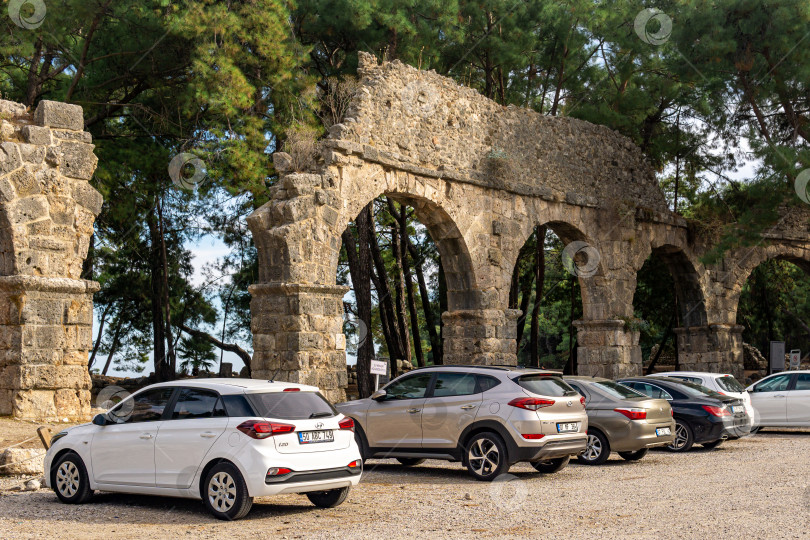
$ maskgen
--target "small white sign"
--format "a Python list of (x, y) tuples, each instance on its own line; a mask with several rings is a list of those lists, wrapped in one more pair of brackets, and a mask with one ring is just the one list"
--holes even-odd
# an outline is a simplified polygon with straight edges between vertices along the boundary
[(800, 368), (801, 360), (801, 354), (800, 350), (795, 349), (790, 351), (790, 367), (796, 369)]
[(371, 360), (370, 369), (370, 373), (376, 375), (387, 375), (387, 362), (383, 361), (375, 360)]

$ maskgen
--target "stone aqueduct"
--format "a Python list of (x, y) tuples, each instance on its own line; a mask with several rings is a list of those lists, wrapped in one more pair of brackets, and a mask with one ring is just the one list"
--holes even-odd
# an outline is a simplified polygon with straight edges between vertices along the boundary
[[(248, 218), (259, 256), (259, 282), (250, 287), (254, 352), (251, 371), (256, 378), (270, 377), (318, 385), (332, 400), (343, 400), (346, 379), (342, 300), (347, 288), (335, 285), (342, 232), (366, 204), (382, 194), (412, 205), (440, 251), (448, 286), (448, 311), (443, 314), (446, 363), (515, 364), (517, 311), (508, 309), (508, 289), (519, 250), (537, 225), (547, 224), (566, 243), (581, 241), (596, 250), (588, 273), (580, 276), (584, 317), (577, 322), (578, 373), (616, 377), (641, 373), (639, 335), (627, 322), (632, 316), (637, 272), (653, 251), (663, 257), (673, 275), (680, 308), (680, 327), (676, 330), (680, 361), (683, 368), (742, 373), (741, 327), (736, 324), (737, 301), (743, 284), (755, 266), (770, 258), (786, 258), (808, 268), (810, 261), (810, 233), (807, 212), (792, 210), (755, 246), (728, 253), (720, 263), (708, 266), (699, 261), (708, 246), (692, 233), (686, 222), (668, 209), (650, 166), (632, 142), (607, 128), (568, 118), (549, 118), (521, 108), (503, 107), (444, 77), (393, 62), (380, 65), (369, 55), (360, 55), (360, 88), (343, 123), (331, 127), (317, 169), (295, 173), (285, 155), (275, 155), (280, 179), (270, 190), (270, 201)], [(88, 414), (90, 381), (85, 364), (92, 337), (92, 294), (99, 285), (79, 278), (94, 220), (101, 207), (101, 196), (88, 184), (96, 164), (90, 137), (83, 129), (80, 107), (43, 101), (32, 115), (17, 104), (0, 101), (0, 400), (0, 414), (35, 419), (75, 419)]]

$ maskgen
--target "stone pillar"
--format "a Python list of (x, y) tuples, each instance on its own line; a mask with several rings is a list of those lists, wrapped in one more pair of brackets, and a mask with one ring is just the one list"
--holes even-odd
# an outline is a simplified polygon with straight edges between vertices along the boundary
[(642, 364), (641, 351), (638, 344), (640, 335), (638, 331), (627, 329), (625, 320), (579, 320), (573, 322), (577, 329), (577, 371), (578, 375), (599, 376), (613, 379), (630, 376), (637, 376), (642, 374)]
[(743, 326), (728, 324), (711, 324), (707, 325), (673, 329), (677, 338), (678, 358), (681, 370), (730, 373), (742, 380), (744, 372), (742, 337)]
[(334, 402), (345, 401), (345, 388), (347, 384), (346, 355), (346, 341), (343, 333), (342, 300), (348, 288), (340, 286), (306, 285), (272, 283), (250, 285), (252, 318), (251, 325), (254, 341), (254, 350), (251, 366), (251, 377), (258, 379), (272, 379), (318, 386), (327, 398)]
[(516, 346), (516, 322), (521, 312), (517, 310), (478, 309), (480, 310), (456, 310), (443, 313), (443, 348), (444, 364), (450, 364), (517, 365)]
[(92, 339), (92, 293), (98, 290), (98, 284), (80, 279), (95, 218), (101, 210), (102, 197), (89, 183), (97, 165), (90, 134), (83, 131), (82, 107), (43, 100), (32, 115), (20, 104), (0, 100), (0, 414), (36, 421), (83, 420), (90, 412), (90, 378), (86, 367)]

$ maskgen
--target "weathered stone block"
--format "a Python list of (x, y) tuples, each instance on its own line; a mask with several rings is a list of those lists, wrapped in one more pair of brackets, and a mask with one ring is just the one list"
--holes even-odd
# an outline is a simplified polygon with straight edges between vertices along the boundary
[(87, 180), (91, 179), (97, 165), (97, 158), (93, 152), (94, 146), (90, 144), (71, 142), (63, 142), (59, 147), (61, 152), (60, 165), (60, 171), (66, 176), (72, 178)]
[(0, 143), (0, 175), (8, 173), (19, 168), (22, 164), (22, 159), (18, 145), (11, 142)]
[(21, 128), (21, 132), (26, 142), (35, 145), (47, 146), (52, 144), (51, 132), (50, 128), (30, 125), (26, 125)]
[(0, 474), (9, 476), (14, 475), (35, 475), (44, 473), (44, 462), (45, 450), (41, 448), (30, 449), (26, 448), (10, 448), (0, 453)]
[(46, 147), (30, 144), (20, 144), (19, 147), (23, 161), (34, 164), (41, 164), (44, 160), (46, 153)]
[(46, 100), (42, 100), (37, 107), (34, 113), (34, 122), (40, 126), (47, 126), (57, 128), (63, 128), (75, 131), (82, 131), (84, 127), (83, 112), (80, 106)]
[[(98, 215), (101, 211), (103, 202), (103, 198), (101, 194), (87, 182), (75, 182), (73, 186), (73, 197), (75, 202), (86, 208), (95, 215)], [(92, 171), (90, 173), (92, 176)]]

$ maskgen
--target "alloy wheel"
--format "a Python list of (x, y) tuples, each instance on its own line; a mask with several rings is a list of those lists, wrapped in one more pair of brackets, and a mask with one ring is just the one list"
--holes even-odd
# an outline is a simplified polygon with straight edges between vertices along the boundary
[(234, 505), (236, 501), (236, 486), (233, 478), (228, 474), (224, 472), (219, 472), (212, 477), (208, 487), (208, 496), (210, 504), (216, 511), (224, 513), (229, 511)]
[(60, 494), (67, 498), (73, 497), (77, 492), (80, 486), (80, 475), (77, 466), (71, 461), (65, 461), (58, 467), (56, 474), (56, 485)]
[(588, 434), (587, 445), (585, 452), (583, 454), (584, 459), (591, 461), (598, 459), (602, 453), (603, 449), (602, 444), (598, 437), (592, 434)]
[(678, 450), (684, 447), (688, 440), (688, 434), (686, 428), (683, 424), (677, 423), (676, 426), (674, 439), (670, 446), (672, 448)]
[(482, 438), (470, 447), (468, 454), (468, 462), (475, 473), (484, 477), (491, 475), (497, 469), (500, 462), (500, 455), (497, 446), (492, 440), (486, 438)]

